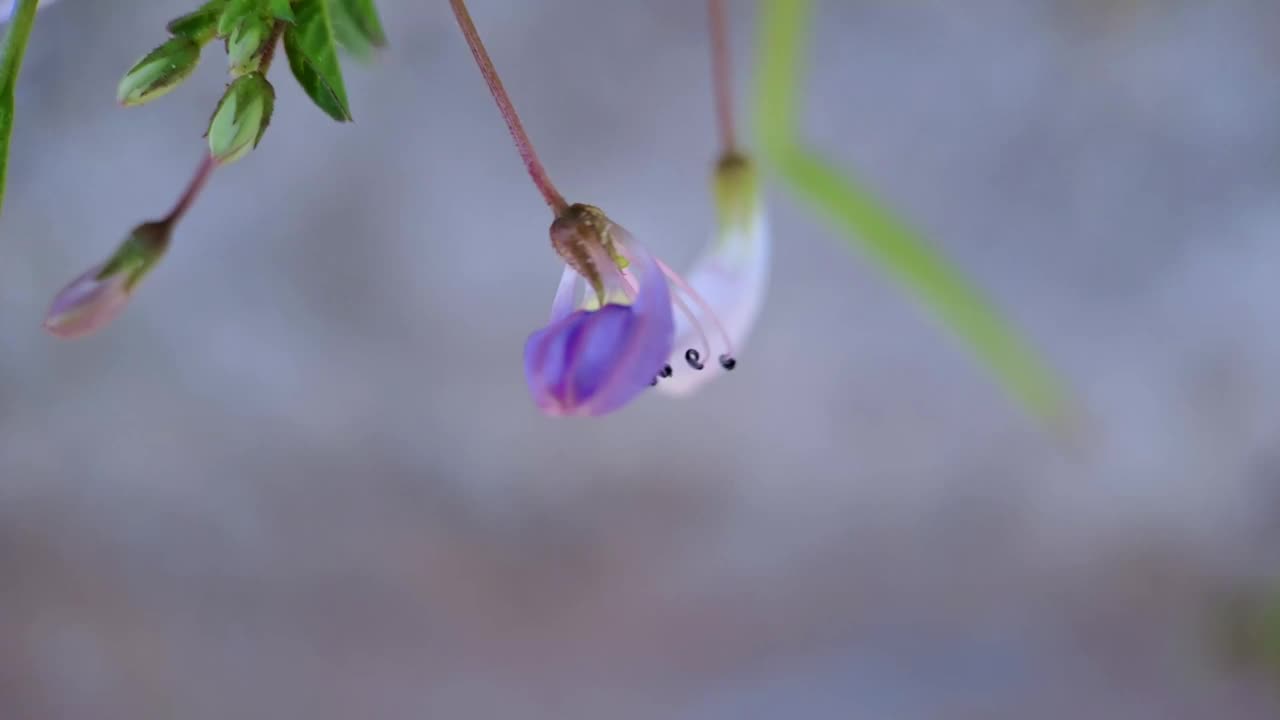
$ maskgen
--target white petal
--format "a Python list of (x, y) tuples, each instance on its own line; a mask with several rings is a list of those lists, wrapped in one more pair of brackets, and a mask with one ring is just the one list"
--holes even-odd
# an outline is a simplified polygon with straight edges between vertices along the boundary
[[(767, 218), (760, 211), (746, 227), (725, 230), (717, 243), (696, 263), (685, 279), (712, 309), (732, 342), (734, 352), (740, 352), (756, 320), (767, 292), (771, 247)], [(701, 338), (681, 312), (676, 314), (676, 344), (670, 361), (674, 374), (658, 383), (658, 390), (673, 395), (685, 395), (723, 372), (717, 362), (718, 355), (728, 351), (714, 323), (696, 303), (686, 303), (707, 335), (712, 355), (704, 360), (706, 368), (700, 371), (691, 368), (683, 361), (685, 349), (701, 347)]]
[(576, 308), (577, 302), (583, 283), (578, 273), (566, 265), (553, 300), (550, 322), (554, 323), (572, 313)]

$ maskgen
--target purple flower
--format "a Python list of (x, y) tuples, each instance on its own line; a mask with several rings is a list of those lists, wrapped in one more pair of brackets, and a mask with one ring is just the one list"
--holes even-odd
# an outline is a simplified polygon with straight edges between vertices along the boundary
[(138, 283), (163, 255), (168, 243), (172, 225), (162, 222), (148, 222), (137, 227), (108, 260), (94, 266), (72, 281), (54, 297), (44, 321), (44, 328), (54, 336), (66, 339), (78, 338), (92, 333), (106, 326), (122, 312)]
[(107, 263), (100, 263), (76, 278), (53, 299), (44, 322), (45, 329), (55, 336), (66, 339), (78, 338), (91, 333), (110, 323), (124, 308), (129, 298), (126, 274), (119, 273), (106, 277), (100, 277)]
[(550, 323), (530, 336), (524, 351), (525, 373), (533, 400), (544, 413), (554, 416), (594, 416), (606, 414), (624, 406), (657, 380), (674, 345), (674, 324), (671, 295), (659, 262), (636, 244), (625, 230), (608, 219), (598, 208), (576, 204), (554, 222), (551, 229), (552, 243), (567, 265), (554, 300)]

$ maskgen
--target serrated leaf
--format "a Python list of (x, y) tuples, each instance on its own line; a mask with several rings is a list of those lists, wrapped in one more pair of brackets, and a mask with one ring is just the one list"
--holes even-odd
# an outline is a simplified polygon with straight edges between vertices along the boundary
[(291, 23), (297, 22), (293, 12), (290, 0), (268, 0), (268, 8), (269, 14), (279, 20)]
[(263, 14), (264, 0), (227, 0), (227, 3), (218, 21), (217, 32), (218, 37), (228, 37), (239, 24), (248, 17), (259, 16)]
[(366, 62), (372, 58), (375, 49), (373, 45), (360, 29), (353, 18), (346, 11), (337, 0), (328, 0), (334, 32), (335, 40), (340, 48), (359, 61)]
[(347, 25), (364, 41), (365, 46), (380, 47), (385, 46), (386, 38), (384, 30), (373, 0), (328, 0), (336, 29), (340, 24)]
[(326, 0), (300, 0), (294, 3), (296, 22), (284, 31), (284, 44), (291, 70), (302, 88), (318, 107), (340, 123), (352, 120), (337, 54), (336, 39)]

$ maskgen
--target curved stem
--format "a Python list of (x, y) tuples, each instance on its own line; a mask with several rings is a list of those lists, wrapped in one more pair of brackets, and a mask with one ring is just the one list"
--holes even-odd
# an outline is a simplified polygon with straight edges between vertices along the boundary
[(724, 0), (708, 0), (709, 23), (712, 49), (712, 75), (717, 123), (723, 154), (730, 155), (736, 152), (736, 137), (732, 99), (732, 76), (727, 24)]
[(526, 133), (515, 109), (480, 38), (463, 0), (450, 0), (450, 4), (464, 37), (499, 109), (530, 177), (549, 207), (558, 217), (568, 209), (568, 205), (551, 181), (540, 161)]
[(181, 196), (169, 213), (161, 222), (167, 225), (172, 225), (179, 221), (191, 207), (211, 175), (217, 164), (213, 157), (206, 154), (199, 167)]
[(15, 88), (28, 41), (33, 27), (39, 0), (17, 0), (0, 52), (0, 208), (3, 204), (9, 147), (15, 110)]

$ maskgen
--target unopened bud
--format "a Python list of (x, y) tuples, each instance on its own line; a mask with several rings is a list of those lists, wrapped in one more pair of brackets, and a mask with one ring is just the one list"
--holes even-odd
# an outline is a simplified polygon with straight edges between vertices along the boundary
[(255, 148), (269, 125), (274, 105), (274, 89), (260, 72), (252, 72), (233, 81), (220, 101), (211, 120), (207, 135), (211, 156), (221, 164), (228, 164), (238, 160)]
[(54, 297), (44, 321), (44, 328), (55, 336), (66, 339), (81, 337), (92, 333), (106, 326), (122, 311), (137, 284), (162, 256), (168, 244), (171, 225), (160, 222), (149, 222), (138, 226), (108, 260), (95, 266), (74, 280)]
[(166, 28), (172, 35), (187, 37), (202, 45), (210, 41), (215, 37), (218, 26), (218, 21), (223, 11), (225, 0), (211, 0), (197, 10), (174, 19), (167, 24)]
[(227, 41), (227, 53), (232, 76), (239, 76), (258, 70), (263, 55), (272, 32), (272, 24), (261, 17), (247, 17), (232, 32)]
[(126, 74), (118, 86), (117, 98), (121, 105), (133, 106), (145, 103), (164, 95), (176, 87), (191, 74), (199, 61), (200, 45), (189, 37), (173, 37), (136, 63)]

